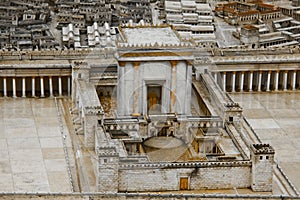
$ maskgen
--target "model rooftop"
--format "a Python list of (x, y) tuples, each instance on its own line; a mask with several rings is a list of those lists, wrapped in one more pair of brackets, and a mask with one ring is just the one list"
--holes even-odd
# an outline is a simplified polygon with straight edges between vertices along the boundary
[(131, 27), (122, 28), (122, 31), (124, 39), (127, 44), (134, 45), (141, 45), (152, 44), (152, 45), (156, 43), (160, 45), (179, 45), (180, 43), (180, 39), (176, 34), (174, 30), (170, 27), (137, 27), (129, 28)]

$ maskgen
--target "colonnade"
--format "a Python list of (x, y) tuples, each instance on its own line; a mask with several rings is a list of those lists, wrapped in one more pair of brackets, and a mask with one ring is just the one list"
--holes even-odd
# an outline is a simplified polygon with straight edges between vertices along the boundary
[(46, 97), (61, 96), (65, 95), (70, 96), (71, 94), (71, 76), (45, 76), (23, 77), (11, 77), (0, 77), (0, 96), (7, 97)]
[(276, 91), (283, 90), (281, 91), (291, 90), (295, 90), (300, 89), (300, 70), (272, 70), (268, 71), (236, 71), (210, 72), (223, 91), (230, 92), (237, 92), (237, 91), (241, 92), (245, 91), (250, 92), (255, 91), (259, 92), (266, 91), (266, 92), (271, 91)]

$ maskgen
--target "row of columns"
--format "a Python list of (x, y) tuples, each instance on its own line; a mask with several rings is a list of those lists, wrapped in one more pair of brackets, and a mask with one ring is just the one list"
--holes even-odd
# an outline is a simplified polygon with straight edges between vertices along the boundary
[[(31, 96), (34, 97), (36, 96), (36, 77), (32, 77), (31, 80)], [(17, 92), (16, 77), (12, 77), (12, 94), (15, 99), (17, 96)], [(44, 77), (39, 77), (40, 79), (40, 97), (45, 97)], [(8, 89), (7, 81), (7, 77), (3, 77), (3, 96), (7, 98), (8, 94), (7, 87)], [(63, 95), (63, 88), (62, 81), (62, 77), (58, 77), (58, 95), (61, 96)], [(26, 97), (26, 77), (23, 77), (22, 80), (22, 97)], [(49, 89), (50, 97), (53, 97), (53, 81), (51, 76), (48, 77), (49, 81)], [(67, 83), (68, 84), (67, 88), (68, 96), (72, 95), (71, 94), (71, 79), (70, 77), (66, 77), (68, 78)]]
[[(223, 91), (232, 92), (236, 92), (236, 90), (241, 91), (241, 92), (245, 90), (245, 86), (247, 86), (247, 91), (251, 92), (255, 89), (253, 87), (254, 85), (254, 81), (256, 81), (256, 91), (261, 92), (263, 84), (265, 87), (265, 91), (272, 91), (270, 90), (278, 91), (281, 85), (281, 89), (285, 91), (289, 89), (296, 90), (298, 85), (299, 90), (300, 88), (300, 71), (295, 70), (291, 71), (282, 71), (276, 70), (278, 71), (257, 71), (258, 74), (256, 79), (254, 79), (254, 71), (228, 72), (211, 72), (215, 80), (219, 84)], [(263, 73), (266, 73), (266, 77), (263, 77)], [(245, 79), (245, 75), (247, 75), (248, 79)], [(237, 80), (237, 75), (238, 73), (239, 80)], [(287, 78), (290, 73), (290, 79)], [(282, 83), (280, 80), (280, 75), (282, 75), (281, 78)], [(271, 82), (271, 78), (273, 78), (273, 82)], [(270, 88), (272, 84), (273, 88)], [(237, 86), (236, 82), (238, 84), (238, 88)], [(287, 87), (290, 86), (290, 88)]]

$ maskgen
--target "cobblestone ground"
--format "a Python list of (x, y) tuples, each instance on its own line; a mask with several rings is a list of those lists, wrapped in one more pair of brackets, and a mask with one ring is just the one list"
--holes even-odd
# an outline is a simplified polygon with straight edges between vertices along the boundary
[[(10, 98), (6, 99), (2, 98), (0, 100), (0, 188), (0, 192), (71, 192), (71, 186), (67, 170), (67, 164), (63, 147), (63, 139), (62, 135), (69, 135), (65, 126), (65, 122), (59, 122), (56, 105), (54, 99), (36, 99), (20, 98), (14, 99)], [(70, 141), (67, 136), (65, 143), (69, 150), (71, 146)]]
[(245, 116), (262, 141), (266, 143), (270, 143), (276, 149), (275, 157), (281, 167), (298, 190), (300, 190), (300, 175), (299, 171), (300, 161), (300, 91), (295, 92), (275, 93), (230, 93), (231, 97), (243, 107)]

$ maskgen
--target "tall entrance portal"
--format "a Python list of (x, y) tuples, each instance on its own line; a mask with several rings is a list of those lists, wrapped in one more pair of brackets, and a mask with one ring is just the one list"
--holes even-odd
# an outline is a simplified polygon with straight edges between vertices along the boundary
[(158, 114), (162, 112), (161, 102), (162, 92), (162, 86), (160, 85), (148, 85), (147, 88), (147, 110), (148, 114)]

